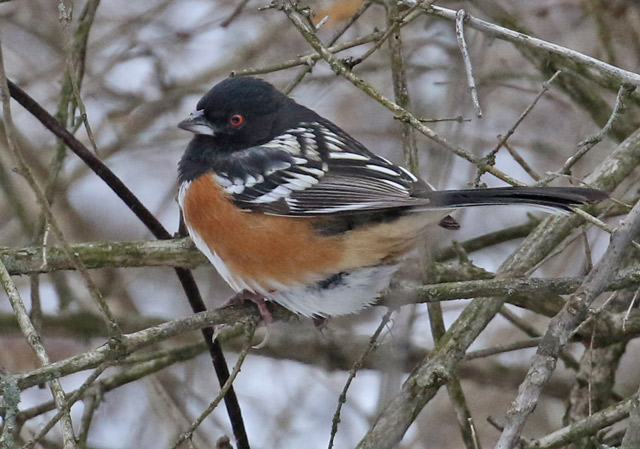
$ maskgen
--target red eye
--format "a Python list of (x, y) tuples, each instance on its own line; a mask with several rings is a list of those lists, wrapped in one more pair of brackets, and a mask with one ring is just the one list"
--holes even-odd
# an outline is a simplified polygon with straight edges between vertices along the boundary
[(236, 114), (237, 115), (233, 115), (230, 119), (230, 124), (235, 127), (237, 127), (243, 124), (244, 123), (244, 119), (242, 115)]

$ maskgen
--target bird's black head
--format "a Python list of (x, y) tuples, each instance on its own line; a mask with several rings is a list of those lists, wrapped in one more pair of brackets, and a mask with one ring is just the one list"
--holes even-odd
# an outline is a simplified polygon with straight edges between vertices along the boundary
[(220, 149), (231, 151), (245, 148), (263, 143), (278, 135), (282, 130), (291, 124), (282, 121), (291, 115), (284, 112), (296, 103), (282, 94), (270, 84), (263, 80), (249, 77), (233, 77), (225, 80), (213, 87), (197, 104), (197, 109), (190, 117), (179, 124), (180, 128), (202, 135), (210, 136), (215, 139), (214, 145), (220, 145)]
[(216, 85), (198, 102), (196, 111), (177, 126), (196, 134), (189, 145), (179, 164), (180, 181), (191, 180), (209, 171), (223, 169), (235, 152), (241, 150), (268, 142), (288, 129), (295, 128), (301, 122), (320, 119), (314, 112), (288, 98), (267, 82), (256, 78), (246, 77), (231, 77)]

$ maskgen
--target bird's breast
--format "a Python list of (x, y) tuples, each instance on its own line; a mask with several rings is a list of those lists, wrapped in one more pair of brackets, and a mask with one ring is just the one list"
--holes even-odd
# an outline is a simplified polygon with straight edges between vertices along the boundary
[(335, 267), (340, 265), (343, 258), (344, 244), (339, 236), (324, 237), (319, 235), (313, 230), (310, 220), (305, 218), (272, 216), (240, 210), (230, 201), (229, 197), (211, 175), (205, 174), (192, 181), (183, 183), (180, 189), (179, 200), (189, 232), (196, 245), (206, 255), (229, 284), (236, 290), (247, 288), (254, 291), (266, 292), (318, 281), (333, 273)]

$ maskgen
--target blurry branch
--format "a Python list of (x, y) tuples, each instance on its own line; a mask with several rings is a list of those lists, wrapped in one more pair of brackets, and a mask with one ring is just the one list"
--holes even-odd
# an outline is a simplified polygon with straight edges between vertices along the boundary
[[(407, 70), (403, 53), (403, 44), (401, 31), (398, 27), (394, 32), (392, 37), (389, 41), (390, 56), (390, 65), (393, 84), (394, 99), (399, 106), (403, 108), (410, 108), (410, 98), (407, 77)], [(419, 176), (419, 157), (415, 134), (415, 130), (406, 122), (402, 122), (401, 126), (402, 132), (402, 136), (403, 156), (404, 162), (411, 172)], [(385, 5), (387, 10), (386, 17), (387, 25), (389, 29), (393, 29), (394, 25), (400, 21), (399, 9), (396, 0), (388, 0)]]
[[(504, 318), (511, 324), (528, 336), (533, 340), (540, 342), (541, 332), (525, 317), (521, 317), (517, 314), (513, 312), (507, 307), (503, 306), (500, 311), (500, 315)], [(565, 364), (565, 366), (575, 371), (578, 371), (580, 367), (579, 363), (569, 351), (564, 350), (560, 352), (559, 357)], [(561, 305), (565, 304), (561, 299)], [(556, 310), (560, 310), (561, 306), (556, 309)], [(553, 316), (553, 314), (549, 314), (548, 316)]]
[[(124, 334), (119, 345), (106, 343), (98, 348), (42, 367), (27, 373), (17, 374), (17, 384), (20, 389), (25, 389), (49, 380), (63, 377), (76, 372), (94, 368), (105, 362), (119, 360), (141, 349), (187, 332), (221, 324), (244, 323), (259, 318), (259, 313), (248, 305), (247, 307), (237, 308), (227, 308), (197, 313), (188, 317), (163, 323), (131, 334)], [(282, 320), (292, 315), (283, 310), (277, 310), (273, 317)]]
[[(261, 68), (252, 68), (240, 70), (235, 70), (230, 73), (230, 76), (240, 76), (257, 75), (275, 72), (277, 71), (304, 65), (311, 66), (322, 58), (318, 53), (314, 52), (291, 59), (269, 66)], [(383, 31), (378, 31), (370, 34), (344, 43), (331, 46), (327, 49), (332, 53), (336, 53), (377, 40), (382, 36)]]
[(581, 420), (547, 435), (539, 439), (529, 442), (523, 449), (550, 449), (562, 447), (585, 436), (594, 435), (604, 428), (623, 420), (628, 417), (634, 400), (637, 394)]
[[(205, 256), (197, 250), (189, 238), (132, 242), (96, 242), (71, 245), (72, 249), (89, 269), (106, 268), (156, 266), (164, 266), (192, 268), (209, 263)], [(74, 269), (59, 247), (53, 245), (48, 247), (46, 264), (42, 257), (42, 248), (38, 246), (21, 248), (0, 247), (0, 257), (12, 275), (21, 275), (35, 273), (44, 273), (62, 270), (70, 270)], [(479, 236), (463, 242), (457, 242), (452, 246), (435, 250), (433, 256), (435, 261), (444, 261), (458, 257), (460, 249), (469, 253), (527, 236), (541, 221), (531, 215), (528, 222)]]
[(620, 86), (612, 112), (607, 122), (597, 134), (586, 139), (578, 144), (579, 150), (566, 160), (561, 169), (555, 173), (548, 176), (542, 181), (537, 184), (541, 185), (545, 185), (554, 179), (559, 175), (571, 173), (571, 168), (595, 146), (603, 140), (611, 130), (615, 121), (625, 110), (624, 99), (629, 96), (634, 89), (626, 86)]
[(518, 394), (506, 416), (506, 426), (495, 448), (500, 449), (512, 449), (519, 438), (527, 418), (537, 405), (541, 392), (554, 370), (558, 354), (568, 340), (571, 333), (586, 318), (588, 309), (593, 302), (605, 289), (619, 267), (623, 252), (640, 230), (640, 204), (636, 204), (630, 213), (620, 224), (612, 235), (611, 242), (606, 252), (578, 289), (569, 299), (561, 311), (552, 320), (538, 348), (538, 352), (534, 358), (527, 376), (519, 389)]
[[(12, 84), (6, 77), (0, 48), (0, 83), (3, 111), (3, 119), (8, 146), (16, 165), (16, 171), (26, 180), (36, 199), (46, 220), (49, 224), (53, 232), (61, 244), (66, 257), (70, 260), (76, 270), (80, 272), (86, 287), (105, 319), (105, 324), (109, 329), (112, 336), (118, 337), (121, 333), (106, 302), (81, 261), (71, 250), (53, 214), (45, 193), (26, 163), (14, 137), (14, 127), (11, 115), (10, 102), (10, 96), (13, 90)], [(59, 126), (52, 117), (50, 118)]]
[[(294, 361), (332, 371), (349, 371), (370, 343), (370, 337), (349, 335), (348, 339), (340, 332), (320, 332), (309, 323), (300, 324), (274, 324), (268, 331), (269, 337), (264, 347), (252, 351), (257, 355), (274, 359)], [(188, 360), (206, 351), (204, 341), (174, 348), (168, 348), (117, 358), (111, 354), (104, 357), (121, 367), (132, 367), (116, 375), (97, 382), (96, 388), (105, 392), (176, 363)], [(460, 377), (485, 385), (494, 385), (500, 388), (516, 388), (525, 373), (523, 368), (511, 368), (507, 370), (498, 361), (484, 365), (470, 362), (461, 364), (458, 369)], [(226, 350), (241, 351), (243, 344), (239, 336), (244, 335), (246, 317), (260, 317), (254, 306), (246, 305), (232, 311), (226, 310), (228, 323), (241, 323), (230, 328), (224, 328), (218, 336)], [(398, 349), (396, 345), (384, 340), (379, 345), (374, 356), (362, 361), (362, 369), (386, 371), (390, 369), (388, 361)], [(427, 349), (414, 345), (404, 347), (406, 354), (399, 369), (409, 373), (418, 362), (430, 353)], [(51, 370), (46, 373), (27, 373), (18, 376), (27, 377), (21, 384), (25, 389), (38, 383), (31, 375), (41, 378), (45, 375), (61, 376), (91, 368), (86, 362), (78, 365), (68, 373), (56, 373)], [(51, 402), (20, 411), (17, 419), (21, 422), (50, 410), (54, 407)], [(546, 393), (557, 398), (564, 398), (568, 387), (565, 381), (557, 380)], [(44, 316), (44, 333), (52, 332), (50, 323), (59, 323), (63, 326), (78, 317), (74, 316), (66, 318)], [(512, 347), (492, 348), (484, 354), (470, 354), (471, 360), (522, 348), (520, 344)], [(145, 321), (138, 318), (127, 326), (127, 318), (122, 318), (124, 327), (134, 327)], [(66, 366), (82, 356), (76, 356), (59, 362), (61, 366)], [(90, 329), (87, 325), (87, 332), (94, 332), (93, 338), (105, 333), (97, 329)], [(83, 318), (91, 322), (99, 319), (94, 315), (82, 314)], [(89, 338), (89, 334), (81, 331), (78, 338)], [(265, 329), (256, 338), (260, 341), (264, 340)], [(279, 316), (286, 318), (292, 316), (285, 312)], [(188, 341), (193, 341), (193, 334), (186, 336)], [(148, 318), (146, 322), (150, 324), (157, 319)], [(293, 331), (297, 339), (290, 339)], [(215, 310), (206, 314), (215, 314)]]
[(232, 12), (225, 20), (220, 23), (220, 27), (226, 28), (227, 27), (240, 15), (247, 4), (249, 0), (240, 0)]
[[(558, 70), (562, 70), (564, 74), (556, 84), (584, 110), (589, 114), (598, 126), (604, 126), (610, 116), (610, 107), (598, 94), (591, 83), (585, 81), (590, 80), (615, 93), (623, 85), (628, 84), (636, 86), (640, 79), (640, 75), (625, 71), (596, 59), (554, 44), (549, 43), (532, 37), (527, 29), (521, 24), (519, 19), (492, 0), (474, 0), (474, 4), (496, 23), (503, 24), (506, 28), (473, 18), (469, 21), (469, 25), (486, 34), (512, 42), (526, 58), (536, 65), (541, 73), (548, 77)], [(637, 128), (637, 120), (630, 114), (623, 120), (617, 120), (610, 134), (617, 140), (621, 141)], [(427, 12), (451, 21), (455, 20), (455, 11), (435, 7)], [(640, 96), (632, 94), (631, 98), (636, 104), (640, 104)]]
[[(416, 2), (411, 5), (404, 11), (400, 12), (400, 8), (398, 8), (398, 12), (391, 22), (387, 22), (387, 27), (379, 38), (375, 41), (374, 45), (361, 56), (350, 60), (348, 65), (350, 69), (361, 63), (381, 48), (385, 41), (390, 37), (397, 34), (400, 29), (412, 21), (420, 15), (418, 9), (422, 4), (426, 7), (430, 7), (436, 0), (423, 0), (420, 2)], [(277, 0), (271, 4), (279, 7), (282, 7), (286, 2), (281, 3)]]
[[(499, 138), (499, 141), (493, 149), (484, 158), (487, 164), (495, 166), (496, 156), (499, 150), (506, 144), (508, 140), (515, 132), (517, 128), (533, 109), (542, 97), (551, 87), (551, 85), (555, 79), (561, 72), (559, 70), (553, 74), (553, 76), (543, 83), (541, 91), (536, 96), (505, 134), (504, 136)], [(520, 164), (535, 180), (535, 175), (531, 173), (531, 171), (526, 169), (530, 166), (526, 162), (520, 159)], [(484, 172), (479, 169), (478, 170), (474, 184), (479, 186), (481, 176)], [(514, 156), (514, 160), (518, 161), (518, 158)]]
[(171, 447), (171, 449), (177, 449), (185, 440), (191, 440), (195, 431), (202, 423), (217, 407), (227, 392), (231, 387), (233, 382), (236, 378), (252, 345), (252, 340), (257, 326), (258, 320), (248, 324), (245, 328), (246, 340), (229, 377), (221, 388), (220, 392), (210, 404), (189, 427), (187, 431), (184, 432), (179, 436)]
[[(122, 371), (109, 377), (97, 381), (90, 391), (85, 392), (84, 397), (90, 395), (103, 394), (130, 383), (150, 375), (175, 364), (189, 360), (207, 351), (206, 345), (202, 342), (186, 346), (181, 346), (168, 351), (166, 350), (159, 351), (158, 357), (136, 363), (132, 367), (128, 367), (128, 359), (125, 359), (119, 363), (125, 367)], [(20, 424), (50, 411), (55, 407), (53, 401), (48, 401), (20, 411), (17, 418)], [(70, 399), (84, 399), (83, 396), (77, 398), (75, 390), (69, 393)], [(73, 404), (73, 400), (69, 400), (69, 404)]]
[[(574, 64), (578, 64), (586, 70), (593, 70), (605, 76), (613, 79), (620, 85), (627, 84), (640, 87), (640, 75), (606, 63), (600, 60), (570, 49), (506, 28), (494, 24), (468, 15), (465, 24), (488, 35), (530, 48), (559, 56), (564, 60), (569, 61)], [(456, 21), (456, 11), (436, 6), (431, 6), (425, 9), (427, 14), (443, 18), (452, 22)]]
[[(50, 359), (42, 343), (41, 338), (29, 317), (27, 310), (23, 301), (5, 266), (0, 261), (0, 281), (6, 293), (22, 333), (36, 355), (40, 364), (46, 367), (50, 366)], [(2, 399), (2, 403), (7, 405), (10, 418), (4, 427), (0, 436), (0, 441), (3, 447), (14, 448), (13, 440), (15, 428), (15, 414), (20, 397), (20, 393), (14, 389), (20, 386), (16, 376), (1, 374), (0, 379), (0, 395)], [(65, 449), (72, 449), (76, 447), (72, 422), (65, 398), (65, 393), (58, 378), (52, 378), (47, 381), (57, 408), (63, 421), (62, 430)], [(2, 66), (1, 54), (0, 50), (0, 66)], [(10, 409), (15, 406), (15, 410)]]
[(338, 430), (338, 426), (341, 420), (340, 416), (343, 404), (345, 404), (348, 390), (358, 371), (362, 369), (365, 361), (378, 349), (380, 343), (377, 341), (383, 329), (387, 326), (395, 309), (388, 309), (377, 328), (369, 339), (368, 343), (364, 351), (359, 351), (360, 355), (358, 359), (354, 362), (349, 372), (348, 378), (338, 399), (338, 404), (332, 420), (332, 426), (328, 445), (328, 449), (332, 449), (334, 445), (334, 441)]
[[(360, 7), (355, 12), (333, 35), (326, 44), (331, 48), (339, 39), (366, 11), (372, 5), (372, 1), (364, 1)], [(299, 72), (294, 79), (283, 91), (284, 94), (289, 95), (296, 86), (303, 80), (305, 76), (311, 72), (315, 64), (321, 58), (309, 58), (303, 68)]]
[[(97, 367), (85, 380), (81, 386), (70, 395), (65, 398), (64, 408), (58, 410), (56, 414), (41, 428), (37, 435), (30, 440), (27, 444), (23, 445), (21, 449), (31, 449), (40, 442), (59, 420), (69, 413), (72, 406), (77, 400), (81, 398), (84, 392), (91, 388), (94, 383), (101, 374), (111, 365), (111, 360)], [(84, 407), (87, 407), (86, 402)]]
[[(463, 311), (446, 333), (432, 354), (421, 362), (404, 383), (402, 389), (387, 405), (358, 446), (359, 449), (386, 448), (392, 447), (400, 441), (408, 428), (425, 405), (432, 399), (454, 370), (469, 346), (501, 308), (504, 302), (501, 297), (476, 298)], [(583, 221), (577, 216), (571, 216), (547, 218), (534, 230), (514, 253), (501, 265), (499, 276), (511, 277), (524, 275), (529, 268), (537, 264)], [(640, 129), (630, 136), (612, 152), (607, 157), (585, 180), (589, 184), (610, 192), (633, 171), (640, 161)]]
[[(3, 88), (3, 96), (7, 97), (6, 104), (8, 104), (8, 93), (55, 135), (59, 138), (96, 173), (146, 226), (158, 239), (168, 239), (172, 236), (131, 191), (111, 170), (53, 118), (50, 114), (28, 95), (17, 86), (2, 76), (2, 82), (9, 84)], [(234, 389), (230, 388), (225, 398), (225, 402), (230, 420), (238, 445), (238, 449), (250, 449), (239, 404)], [(201, 328), (203, 337), (207, 343), (219, 383), (221, 387), (229, 377), (229, 371), (220, 345), (213, 337), (213, 328)], [(182, 268), (175, 268), (176, 273), (194, 312), (203, 312), (206, 308), (191, 272)], [(78, 256), (68, 253), (72, 260), (76, 260)], [(52, 222), (50, 210), (46, 217)], [(46, 204), (42, 203), (43, 210), (47, 212)]]
[(61, 122), (70, 124), (72, 128), (76, 126), (75, 113), (76, 106), (80, 111), (80, 120), (84, 127), (93, 149), (97, 154), (97, 147), (92, 129), (89, 122), (85, 106), (80, 94), (82, 82), (84, 76), (87, 44), (89, 34), (100, 0), (90, 0), (86, 5), (80, 16), (79, 24), (72, 36), (67, 26), (71, 20), (70, 12), (67, 12), (63, 3), (59, 5), (60, 20), (65, 38), (66, 61), (65, 84), (62, 89), (63, 94), (59, 106), (59, 111), (64, 110), (64, 114), (70, 113), (72, 116)]
[(620, 449), (632, 449), (640, 447), (640, 390), (638, 390), (631, 399), (631, 401), (628, 426), (624, 437)]
[(467, 19), (467, 14), (465, 10), (461, 9), (456, 14), (456, 36), (459, 48), (463, 59), (469, 91), (472, 99), (472, 102), (478, 118), (482, 118), (482, 112), (479, 101), (477, 91), (475, 80), (473, 74), (473, 70), (469, 53), (464, 34), (464, 24)]

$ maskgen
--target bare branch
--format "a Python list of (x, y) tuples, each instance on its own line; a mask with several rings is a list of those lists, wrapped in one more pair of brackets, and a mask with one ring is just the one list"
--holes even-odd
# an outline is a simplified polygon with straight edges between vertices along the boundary
[[(614, 78), (622, 85), (627, 84), (638, 87), (640, 87), (640, 75), (614, 66), (597, 59), (559, 45), (554, 44), (519, 32), (514, 31), (468, 15), (467, 25), (480, 31), (490, 36), (506, 40), (510, 42), (559, 56), (567, 60), (582, 64), (588, 69), (597, 71), (604, 75)], [(428, 14), (443, 18), (450, 21), (455, 22), (457, 12), (453, 10), (448, 9), (437, 6), (430, 6), (425, 9)]]
[(589, 306), (606, 287), (619, 265), (623, 252), (640, 230), (640, 204), (637, 204), (613, 233), (610, 245), (600, 261), (589, 274), (578, 290), (574, 293), (560, 312), (551, 322), (541, 342), (528, 374), (520, 389), (518, 394), (506, 416), (507, 421), (503, 432), (497, 444), (496, 449), (512, 449), (519, 438), (526, 419), (536, 406), (542, 390), (554, 370), (558, 353), (568, 340), (570, 334), (586, 317)]

